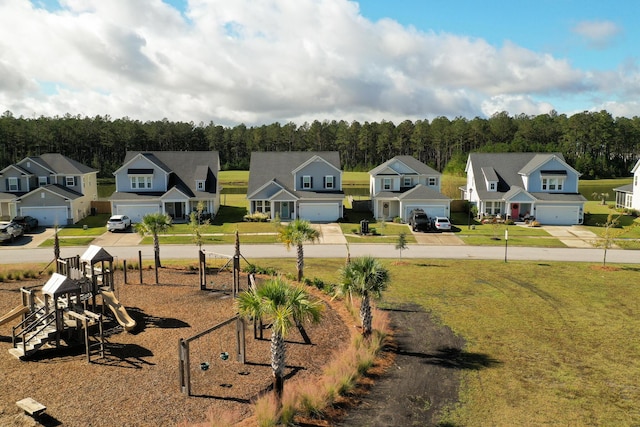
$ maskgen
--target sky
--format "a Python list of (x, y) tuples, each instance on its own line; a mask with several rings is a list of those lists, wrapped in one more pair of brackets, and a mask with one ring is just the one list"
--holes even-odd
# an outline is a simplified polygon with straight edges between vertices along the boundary
[(546, 114), (554, 110), (561, 114), (606, 110), (616, 117), (640, 117), (640, 3), (635, 0), (499, 0), (360, 0), (0, 0), (0, 113), (10, 111), (15, 117), (98, 116), (139, 120), (169, 120), (229, 126), (295, 122), (299, 125), (316, 120), (377, 121), (431, 120), (436, 117), (486, 117), (505, 111), (513, 116)]

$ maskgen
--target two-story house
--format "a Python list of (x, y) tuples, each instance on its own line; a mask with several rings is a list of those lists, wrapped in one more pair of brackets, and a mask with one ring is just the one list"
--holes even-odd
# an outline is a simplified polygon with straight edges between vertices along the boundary
[(567, 225), (582, 224), (584, 216), (584, 204), (586, 200), (578, 191), (580, 173), (567, 164), (561, 153), (470, 153), (466, 167), (467, 178), (466, 185), (461, 188), (464, 199), (468, 200), (477, 207), (479, 216), (492, 215), (500, 215), (517, 221), (521, 218), (533, 217), (542, 224), (555, 225)]
[(268, 213), (271, 219), (278, 217), (283, 220), (299, 218), (315, 222), (328, 222), (335, 221), (343, 216), (342, 172), (340, 166), (339, 152), (252, 152), (247, 196), (250, 215), (257, 212)]
[(97, 199), (97, 171), (63, 155), (55, 153), (47, 153), (37, 156), (30, 156), (23, 159), (19, 162), (8, 166), (0, 171), (0, 217), (5, 220), (9, 219), (15, 216), (31, 216), (37, 219), (41, 225), (48, 226), (74, 224), (91, 213), (91, 201)]
[(128, 215), (134, 223), (139, 222), (146, 215), (152, 213), (166, 213), (176, 221), (188, 221), (190, 213), (197, 210), (198, 203), (203, 202), (204, 212), (214, 215), (218, 212), (220, 191), (218, 177), (220, 167), (218, 151), (162, 151), (144, 152), (132, 151), (126, 153), (123, 165), (115, 171), (116, 189), (110, 198), (112, 214)]
[(390, 219), (398, 217), (406, 221), (413, 209), (422, 209), (431, 217), (440, 216), (449, 217), (451, 200), (441, 193), (441, 174), (427, 165), (410, 156), (402, 155), (391, 159), (369, 171), (370, 179), (371, 208), (375, 218)]

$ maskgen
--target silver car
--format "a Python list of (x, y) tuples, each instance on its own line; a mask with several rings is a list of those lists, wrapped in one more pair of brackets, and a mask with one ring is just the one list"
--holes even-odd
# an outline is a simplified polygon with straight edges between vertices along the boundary
[(13, 242), (17, 238), (21, 237), (24, 233), (23, 227), (14, 222), (0, 222), (0, 242)]
[(451, 224), (448, 218), (446, 217), (435, 217), (432, 224), (433, 228), (438, 231), (450, 231), (451, 229)]

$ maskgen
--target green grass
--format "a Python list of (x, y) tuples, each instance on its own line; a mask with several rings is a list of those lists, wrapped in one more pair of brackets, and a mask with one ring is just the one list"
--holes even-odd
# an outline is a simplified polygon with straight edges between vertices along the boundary
[[(514, 262), (466, 260), (405, 260), (401, 263), (390, 260), (382, 260), (391, 272), (392, 282), (381, 303), (382, 307), (393, 308), (408, 303), (419, 304), (441, 323), (450, 327), (467, 342), (463, 352), (447, 364), (462, 375), (461, 404), (449, 408), (441, 425), (471, 426), (480, 425), (595, 425), (636, 426), (640, 417), (640, 343), (636, 335), (640, 327), (638, 266), (618, 266), (618, 270), (604, 270), (588, 263)], [(319, 278), (328, 283), (335, 283), (344, 259), (307, 259), (305, 263), (305, 276)], [(289, 273), (295, 273), (295, 259), (261, 260), (255, 262)]]
[[(103, 234), (107, 231), (106, 224), (109, 218), (109, 214), (98, 214), (94, 216), (88, 216), (77, 223), (72, 225), (67, 225), (60, 229), (58, 233), (59, 237), (72, 236), (98, 236)], [(85, 225), (88, 229), (84, 229)]]
[[(91, 244), (95, 237), (74, 237), (64, 238), (60, 237), (59, 240), (59, 244), (61, 247), (76, 246), (87, 246)], [(54, 247), (54, 239), (47, 239), (40, 244), (39, 247)]]
[[(342, 231), (348, 243), (396, 243), (401, 232), (406, 234), (406, 243), (411, 244), (416, 243), (416, 240), (407, 226), (403, 224), (398, 224), (373, 220), (368, 214), (353, 213), (348, 215), (351, 222), (339, 223)], [(377, 235), (370, 234), (362, 236), (357, 234), (360, 230), (360, 223), (359, 219), (361, 216), (365, 219), (369, 220), (369, 232), (376, 231)]]
[(605, 193), (609, 194), (608, 201), (615, 201), (615, 193), (613, 189), (624, 185), (632, 183), (632, 177), (626, 178), (609, 179), (591, 180), (579, 180), (579, 192), (588, 200), (594, 200), (593, 193)]

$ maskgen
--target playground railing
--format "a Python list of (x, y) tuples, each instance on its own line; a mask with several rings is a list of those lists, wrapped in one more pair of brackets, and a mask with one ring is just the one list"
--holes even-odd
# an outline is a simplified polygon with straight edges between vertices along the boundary
[[(20, 325), (13, 327), (12, 334), (12, 342), (15, 349), (16, 346), (16, 340), (21, 337), (23, 350), (23, 354), (27, 355), (27, 345), (43, 331), (49, 326), (56, 321), (56, 313), (53, 311), (43, 316), (32, 323), (27, 325), (26, 327), (16, 334), (16, 331)], [(36, 314), (40, 310), (31, 314)], [(27, 338), (28, 333), (31, 335)]]

